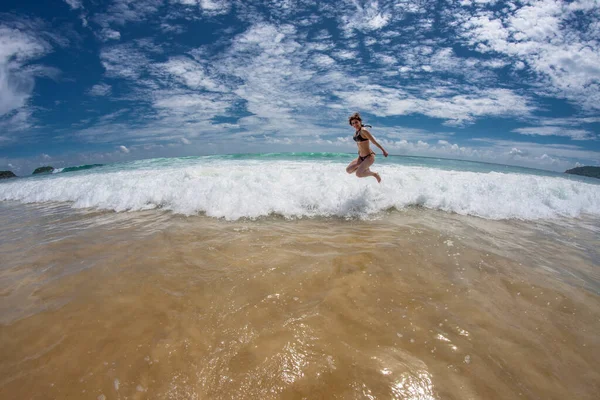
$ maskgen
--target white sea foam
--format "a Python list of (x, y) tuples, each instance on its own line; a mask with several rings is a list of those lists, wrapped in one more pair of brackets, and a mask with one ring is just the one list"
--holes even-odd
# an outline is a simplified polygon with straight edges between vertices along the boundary
[(384, 180), (378, 185), (374, 178), (359, 178), (345, 173), (345, 163), (241, 160), (222, 160), (164, 166), (154, 168), (94, 170), (88, 173), (60, 174), (11, 181), (0, 184), (0, 200), (14, 200), (27, 203), (40, 202), (70, 202), (77, 208), (94, 208), (121, 211), (160, 208), (187, 215), (203, 213), (209, 216), (233, 220), (246, 217), (253, 218), (275, 214), (287, 217), (337, 216), (342, 217), (365, 217), (391, 208), (402, 209), (412, 205), (490, 219), (536, 219), (562, 217), (576, 217), (583, 214), (600, 215), (600, 186), (565, 178), (495, 172), (483, 173), (398, 165), (375, 165)]

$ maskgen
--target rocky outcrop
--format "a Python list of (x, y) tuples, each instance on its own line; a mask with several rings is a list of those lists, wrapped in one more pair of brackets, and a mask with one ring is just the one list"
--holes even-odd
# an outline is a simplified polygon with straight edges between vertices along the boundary
[(11, 171), (0, 171), (0, 179), (3, 179), (15, 177), (17, 176)]
[(600, 167), (588, 166), (584, 166), (582, 167), (578, 167), (565, 171), (565, 173), (585, 176), (590, 177), (599, 178), (600, 180)]
[(55, 169), (51, 166), (44, 166), (35, 169), (32, 174), (38, 174), (51, 172)]

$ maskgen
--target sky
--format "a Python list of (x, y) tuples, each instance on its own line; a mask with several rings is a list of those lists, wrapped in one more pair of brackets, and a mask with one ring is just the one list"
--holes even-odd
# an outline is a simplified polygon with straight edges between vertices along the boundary
[(452, 158), (522, 166), (559, 171), (582, 165), (600, 165), (600, 5), (598, 0), (559, 1), (429, 0), (363, 1), (219, 0), (3, 0), (0, 5), (0, 169), (26, 176), (41, 164), (59, 167), (150, 158), (236, 153), (294, 152), (356, 152), (348, 117), (359, 111), (375, 138), (390, 154)]

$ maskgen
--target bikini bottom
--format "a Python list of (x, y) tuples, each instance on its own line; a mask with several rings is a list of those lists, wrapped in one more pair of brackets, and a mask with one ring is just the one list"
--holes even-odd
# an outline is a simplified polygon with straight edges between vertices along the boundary
[(376, 154), (372, 151), (371, 153), (365, 156), (360, 156), (360, 152), (358, 156), (358, 157), (362, 163), (366, 158), (367, 158), (371, 156), (371, 155), (375, 155)]

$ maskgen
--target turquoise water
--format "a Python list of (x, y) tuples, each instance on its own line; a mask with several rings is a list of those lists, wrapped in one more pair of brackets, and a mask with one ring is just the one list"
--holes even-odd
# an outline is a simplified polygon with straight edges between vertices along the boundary
[[(331, 163), (348, 163), (357, 157), (354, 153), (306, 152), (292, 153), (237, 154), (160, 158), (133, 161), (110, 164), (96, 164), (67, 167), (59, 169), (54, 173), (70, 173), (86, 171), (93, 168), (97, 173), (103, 172), (180, 166), (202, 164), (212, 161), (247, 161), (251, 160), (260, 161), (324, 162)], [(466, 171), (484, 173), (492, 172), (525, 174), (541, 176), (557, 177), (599, 185), (600, 180), (592, 178), (545, 170), (507, 165), (461, 160), (440, 158), (392, 155), (385, 157), (378, 155), (376, 161), (376, 165), (398, 165), (424, 167), (450, 171)]]

